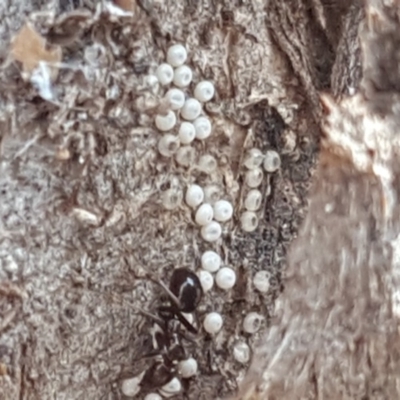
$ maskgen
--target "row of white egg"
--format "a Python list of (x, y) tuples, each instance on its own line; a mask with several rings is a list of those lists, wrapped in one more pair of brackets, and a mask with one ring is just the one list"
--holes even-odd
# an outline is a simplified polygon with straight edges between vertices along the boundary
[(271, 173), (275, 172), (280, 168), (281, 162), (279, 154), (273, 150), (269, 150), (264, 154), (258, 148), (252, 148), (247, 153), (244, 159), (243, 163), (247, 170), (244, 177), (244, 180), (246, 184), (250, 189), (246, 195), (244, 201), (244, 206), (246, 210), (241, 215), (240, 220), (242, 229), (247, 232), (253, 232), (258, 226), (259, 220), (256, 212), (260, 207), (262, 203), (262, 195), (261, 191), (257, 189), (262, 183), (264, 178), (264, 174), (261, 165), (267, 173)]
[[(249, 334), (253, 334), (257, 332), (261, 328), (262, 324), (265, 319), (262, 315), (256, 312), (249, 312), (245, 317), (242, 325), (243, 331)], [(203, 326), (205, 331), (210, 334), (216, 334), (222, 329), (223, 323), (223, 318), (221, 314), (217, 312), (209, 312), (205, 317), (203, 322)]]
[[(224, 268), (220, 269), (222, 262), (221, 258), (219, 254), (211, 250), (207, 250), (202, 254), (201, 259), (201, 269), (210, 273), (215, 273), (225, 269)], [(262, 270), (255, 273), (253, 279), (253, 284), (256, 290), (263, 294), (265, 294), (269, 291), (270, 287), (270, 278), (271, 276), (269, 272), (265, 270)], [(220, 288), (225, 290), (229, 289), (233, 287), (236, 281), (236, 275), (232, 269), (233, 273), (229, 273), (233, 276), (229, 279), (223, 279), (224, 274), (220, 274), (220, 279), (217, 279), (217, 284)]]
[(276, 151), (272, 150), (268, 150), (264, 155), (262, 151), (256, 148), (251, 148), (247, 153), (244, 159), (243, 164), (249, 171), (254, 170), (263, 166), (264, 170), (269, 173), (273, 173), (279, 169), (281, 165), (281, 160), (279, 155)]

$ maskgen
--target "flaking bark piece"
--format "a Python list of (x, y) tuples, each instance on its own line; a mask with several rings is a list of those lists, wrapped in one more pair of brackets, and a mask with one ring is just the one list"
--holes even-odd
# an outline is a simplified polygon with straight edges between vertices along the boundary
[(50, 68), (52, 80), (56, 79), (59, 70), (54, 66), (62, 60), (62, 49), (58, 46), (48, 47), (46, 41), (34, 28), (31, 23), (26, 23), (19, 32), (13, 39), (11, 43), (11, 54), (14, 59), (22, 64), (23, 71), (29, 75), (38, 67), (40, 62), (48, 63)]

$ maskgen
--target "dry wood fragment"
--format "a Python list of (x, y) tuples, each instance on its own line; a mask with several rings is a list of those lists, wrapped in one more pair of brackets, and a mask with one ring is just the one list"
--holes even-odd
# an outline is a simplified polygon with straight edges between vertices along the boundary
[(45, 40), (34, 28), (31, 23), (26, 23), (23, 27), (13, 39), (11, 45), (11, 54), (14, 59), (22, 63), (23, 71), (30, 74), (38, 67), (40, 62), (45, 62), (50, 64), (54, 80), (57, 75), (57, 68), (54, 67), (54, 64), (60, 62), (62, 57), (62, 49), (58, 46), (53, 46), (52, 48), (48, 48)]

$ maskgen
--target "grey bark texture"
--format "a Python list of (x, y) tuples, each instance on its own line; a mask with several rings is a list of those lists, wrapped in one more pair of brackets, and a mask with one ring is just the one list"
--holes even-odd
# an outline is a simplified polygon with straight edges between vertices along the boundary
[[(0, 82), (0, 399), (125, 399), (120, 383), (149, 370), (154, 360), (146, 355), (153, 349), (149, 334), (152, 322), (138, 313), (138, 309), (153, 311), (160, 300), (159, 289), (145, 277), (149, 274), (166, 282), (176, 266), (199, 269), (201, 252), (213, 248), (237, 272), (237, 282), (232, 292), (214, 289), (206, 294), (196, 314), (198, 326), (208, 311), (219, 311), (224, 317), (224, 329), (214, 338), (202, 333), (182, 342), (185, 352), (199, 360), (199, 374), (192, 380), (182, 380), (184, 387), (177, 399), (215, 399), (230, 396), (241, 399), (395, 399), (400, 397), (396, 295), (397, 263), (395, 241), (398, 235), (398, 87), (399, 4), (395, 1), (235, 1), (114, 1), (132, 12), (122, 16), (109, 2), (47, 0), (0, 3), (1, 70)], [(160, 134), (154, 127), (154, 115), (162, 110), (164, 89), (153, 85), (148, 78), (165, 59), (166, 48), (176, 42), (186, 45), (195, 82), (207, 78), (216, 84), (216, 96), (203, 110), (213, 122), (213, 134), (207, 142), (193, 145), (197, 155), (192, 168), (183, 168), (173, 159), (161, 158), (156, 149)], [(49, 45), (63, 50), (52, 101), (43, 100), (22, 65), (11, 57), (10, 45), (27, 18)], [(231, 200), (235, 209), (234, 220), (224, 226), (222, 239), (212, 246), (204, 243), (193, 220), (193, 213), (180, 201), (188, 184), (215, 185), (220, 197)], [(248, 234), (239, 228), (246, 188), (242, 161), (247, 149), (252, 147), (279, 152), (282, 162), (279, 172), (265, 175), (262, 185), (263, 200), (257, 231)], [(266, 321), (259, 332), (250, 336), (243, 332), (242, 321), (247, 312), (256, 310), (264, 315)], [(270, 291), (263, 295), (254, 290), (251, 279), (259, 269), (270, 273)], [(251, 363), (239, 363), (232, 354), (235, 343), (248, 343), (254, 354)], [(206, 175), (197, 165), (198, 158), (209, 153), (217, 159), (217, 168)], [(179, 204), (173, 209), (165, 209), (164, 199), (168, 189), (175, 191)], [(141, 385), (137, 400), (160, 387)], [(322, 140), (316, 172), (314, 163)]]
[[(261, 353), (253, 363), (239, 399), (394, 399), (399, 397), (399, 372), (400, 362), (399, 343), (398, 275), (399, 193), (398, 179), (399, 163), (399, 145), (397, 131), (399, 117), (397, 106), (399, 100), (398, 83), (400, 78), (398, 64), (399, 2), (366, 1), (366, 17), (359, 34), (362, 53), (363, 76), (358, 94), (337, 102), (327, 95), (322, 98), (326, 114), (321, 150), (310, 196), (309, 212), (289, 253), (283, 293), (277, 303), (277, 315), (260, 347)], [(345, 49), (347, 56), (352, 53)]]

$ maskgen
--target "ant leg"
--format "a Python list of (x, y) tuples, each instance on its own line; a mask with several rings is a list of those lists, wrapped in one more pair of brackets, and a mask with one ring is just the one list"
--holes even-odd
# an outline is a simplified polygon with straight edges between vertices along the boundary
[(154, 278), (148, 273), (147, 274), (146, 272), (145, 277), (136, 276), (135, 274), (135, 278), (138, 280), (142, 280), (147, 279), (157, 284), (163, 288), (163, 289), (170, 298), (179, 310), (181, 306), (179, 299), (172, 292), (168, 287), (168, 286), (164, 284), (161, 280), (158, 280)]
[(196, 328), (183, 316), (181, 312), (177, 312), (176, 315), (179, 321), (184, 325), (187, 330), (194, 334), (197, 334), (198, 332), (197, 328)]
[(146, 353), (135, 360), (136, 361), (138, 361), (144, 359), (153, 358), (159, 356), (163, 356), (161, 355), (159, 350), (153, 350), (153, 351)]
[(148, 317), (156, 322), (160, 327), (164, 327), (165, 325), (165, 321), (161, 318), (151, 313), (137, 307), (133, 306), (134, 309), (140, 314), (144, 316)]
[(183, 325), (184, 325), (187, 330), (194, 334), (198, 334), (198, 330), (183, 316), (181, 312), (176, 310), (177, 309), (171, 306), (162, 306), (158, 308), (159, 311), (164, 312), (171, 312), (179, 321)]
[(168, 286), (164, 284), (161, 280), (158, 280), (154, 278), (148, 274), (146, 274), (147, 279), (148, 279), (162, 287), (163, 289), (167, 294), (175, 305), (179, 308), (180, 308), (180, 302), (179, 300), (172, 292), (168, 287)]
[(168, 295), (177, 308), (180, 309), (181, 305), (179, 300), (172, 292), (161, 280), (159, 281), (152, 278), (150, 278), (151, 280), (161, 286)]

